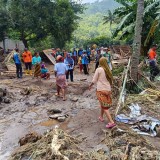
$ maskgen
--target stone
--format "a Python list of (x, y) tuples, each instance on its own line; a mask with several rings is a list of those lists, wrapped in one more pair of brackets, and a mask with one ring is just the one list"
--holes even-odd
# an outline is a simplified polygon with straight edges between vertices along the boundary
[(48, 117), (52, 119), (57, 119), (59, 117), (64, 117), (66, 115), (60, 114), (55, 114)]
[(60, 122), (64, 122), (66, 118), (65, 116), (61, 116), (63, 117), (58, 117), (57, 121), (58, 120)]
[(58, 109), (54, 108), (56, 109), (49, 109), (47, 112), (50, 114), (55, 114), (63, 112), (62, 111)]
[(71, 101), (76, 102), (78, 101), (78, 98), (77, 97), (73, 97), (72, 99), (71, 97)]
[(6, 104), (10, 103), (10, 99), (8, 98), (4, 98), (4, 103), (8, 103)]

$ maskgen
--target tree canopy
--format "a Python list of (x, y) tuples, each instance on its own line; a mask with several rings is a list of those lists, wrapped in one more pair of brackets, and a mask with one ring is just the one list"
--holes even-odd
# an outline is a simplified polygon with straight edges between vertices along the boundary
[[(9, 25), (4, 25), (5, 29), (8, 33), (8, 35), (17, 35), (16, 39), (22, 40), (26, 48), (29, 44), (30, 43), (36, 42), (42, 40), (48, 36), (53, 37), (54, 41), (54, 44), (58, 47), (63, 47), (67, 41), (70, 41), (73, 32), (76, 28), (77, 27), (77, 23), (76, 22), (79, 18), (77, 14), (82, 12), (83, 8), (83, 6), (73, 1), (67, 0), (62, 0), (64, 1), (58, 0), (51, 1), (49, 0), (25, 0), (21, 1), (17, 0), (8, 0), (7, 3), (2, 2), (6, 7), (5, 14), (10, 16)], [(4, 21), (4, 17), (3, 19), (0, 19), (0, 23), (3, 24), (4, 22), (8, 22), (9, 21)], [(0, 14), (3, 14), (2, 10), (0, 10)]]

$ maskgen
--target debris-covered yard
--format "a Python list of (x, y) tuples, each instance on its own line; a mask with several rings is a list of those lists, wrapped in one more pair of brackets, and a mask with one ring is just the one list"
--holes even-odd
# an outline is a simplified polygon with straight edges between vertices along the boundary
[[(159, 84), (158, 80), (155, 84), (156, 88), (152, 88), (151, 84), (139, 94), (131, 94), (127, 93), (125, 96), (125, 102), (120, 108), (116, 117), (117, 121), (117, 126), (110, 130), (105, 128), (106, 121), (103, 123), (98, 120), (99, 112), (99, 104), (97, 100), (94, 87), (90, 92), (88, 89), (89, 84), (92, 79), (94, 68), (94, 62), (92, 62), (90, 66), (90, 76), (81, 75), (78, 71), (78, 67), (75, 70), (74, 82), (68, 82), (67, 101), (62, 101), (62, 97), (55, 97), (56, 89), (54, 74), (51, 72), (51, 80), (46, 80), (38, 81), (29, 76), (27, 76), (22, 79), (17, 79), (9, 75), (5, 71), (0, 78), (0, 128), (0, 159), (20, 160), (63, 159), (73, 160), (77, 159), (82, 160), (92, 160), (90, 159), (101, 160), (110, 159), (117, 160), (126, 159), (133, 160), (148, 159), (146, 160), (157, 159), (160, 157), (160, 132), (159, 125), (156, 125), (152, 130), (144, 128), (144, 123), (150, 125), (152, 121), (147, 119), (148, 116), (158, 120), (158, 124), (160, 119), (159, 113), (160, 111), (160, 97)], [(117, 104), (122, 84), (121, 77), (123, 73), (115, 76), (115, 83), (113, 89), (114, 106), (110, 109), (113, 116), (117, 108)], [(137, 113), (132, 117), (130, 117), (131, 111), (128, 106), (132, 104), (139, 105), (138, 115)], [(148, 134), (152, 133), (153, 130), (157, 133), (154, 136), (141, 134), (133, 130), (133, 126), (138, 126), (140, 130)], [(53, 65), (48, 64), (48, 68), (52, 71), (53, 69)], [(137, 121), (138, 117), (146, 115), (146, 117)], [(117, 120), (118, 115), (125, 115), (126, 117), (121, 116)]]

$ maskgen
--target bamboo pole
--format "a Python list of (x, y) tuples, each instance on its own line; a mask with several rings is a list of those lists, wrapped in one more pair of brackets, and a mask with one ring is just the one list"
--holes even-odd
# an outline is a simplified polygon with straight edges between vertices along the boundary
[(122, 90), (121, 90), (119, 98), (116, 109), (115, 116), (117, 115), (121, 105), (122, 101), (122, 99), (124, 92), (126, 84), (128, 73), (130, 66), (131, 61), (131, 57), (130, 57), (128, 62), (127, 69), (126, 69), (124, 78)]

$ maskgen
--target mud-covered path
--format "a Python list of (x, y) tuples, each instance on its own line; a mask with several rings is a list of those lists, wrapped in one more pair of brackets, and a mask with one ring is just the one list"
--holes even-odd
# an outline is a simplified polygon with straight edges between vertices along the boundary
[[(52, 75), (50, 80), (42, 80), (41, 82), (28, 76), (21, 79), (1, 79), (0, 84), (0, 88), (6, 88), (8, 92), (7, 95), (11, 102), (10, 104), (0, 103), (0, 140), (0, 159), (6, 159), (12, 152), (15, 148), (19, 146), (18, 142), (20, 138), (24, 137), (27, 133), (34, 132), (41, 134), (53, 128), (57, 125), (61, 128), (67, 130), (73, 134), (79, 134), (79, 130), (76, 128), (85, 128), (81, 131), (84, 137), (88, 136), (86, 140), (89, 142), (88, 145), (82, 144), (82, 149), (91, 148), (100, 142), (101, 137), (95, 135), (103, 134), (100, 128), (104, 128), (106, 125), (99, 123), (97, 119), (98, 115), (98, 102), (95, 95), (95, 89), (88, 91), (88, 86), (93, 74), (89, 76), (81, 75), (77, 72), (76, 72), (73, 84), (69, 81), (68, 86), (67, 101), (62, 101), (62, 99), (55, 96), (56, 90), (55, 79), (53, 75)], [(59, 109), (64, 113), (68, 114), (69, 116), (66, 121), (61, 123), (56, 120), (49, 119), (49, 115), (47, 111), (54, 108)], [(27, 95), (24, 94), (24, 89), (28, 87), (32, 89), (31, 94)], [(92, 141), (93, 137), (95, 139), (96, 136), (99, 139)], [(89, 126), (92, 129), (88, 130)], [(75, 101), (74, 99), (78, 99)]]

